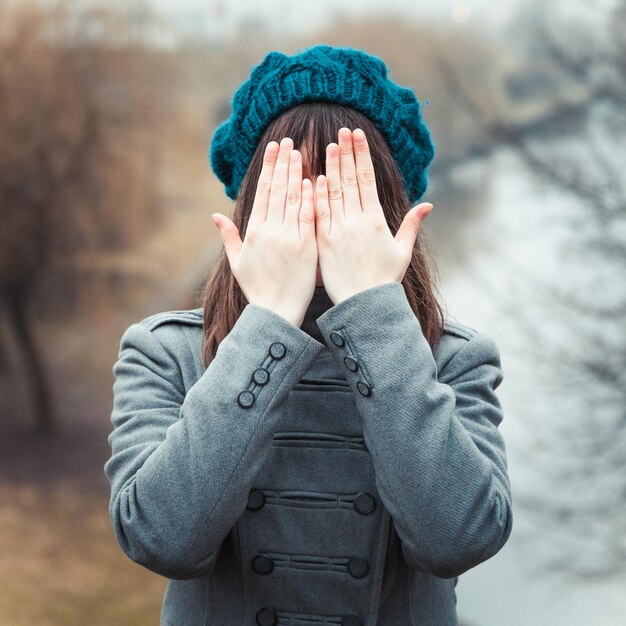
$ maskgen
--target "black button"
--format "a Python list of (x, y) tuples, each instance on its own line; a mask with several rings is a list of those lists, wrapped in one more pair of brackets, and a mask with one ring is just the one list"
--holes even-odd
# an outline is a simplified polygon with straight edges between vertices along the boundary
[(350, 356), (345, 356), (347, 357), (344, 357), (343, 361), (346, 367), (351, 371), (357, 371), (358, 367), (358, 363), (357, 362), (354, 358)]
[(344, 615), (341, 622), (341, 626), (363, 626), (363, 620), (359, 614), (353, 613), (349, 613)]
[(286, 352), (286, 348), (284, 344), (280, 342), (275, 342), (270, 345), (269, 353), (272, 357), (276, 359), (282, 359)]
[(360, 393), (364, 396), (366, 396), (366, 397), (371, 395), (371, 386), (366, 382), (361, 380), (357, 382), (357, 388)]
[(376, 501), (373, 495), (368, 492), (359, 492), (355, 497), (353, 503), (354, 508), (360, 513), (366, 515), (372, 513), (376, 508)]
[(263, 554), (259, 554), (253, 558), (252, 563), (252, 567), (257, 573), (262, 574), (267, 574), (271, 572), (273, 568), (273, 560), (268, 556)]
[(265, 608), (261, 608), (256, 615), (256, 621), (259, 626), (275, 626), (277, 623), (277, 617), (274, 611), (270, 609)]
[(255, 370), (252, 377), (253, 381), (260, 385), (265, 385), (268, 381), (270, 377), (269, 371), (267, 369), (260, 367)]
[(255, 396), (252, 392), (248, 390), (243, 390), (238, 396), (238, 402), (241, 406), (246, 408), (252, 406), (255, 400)]
[(361, 556), (357, 556), (350, 559), (347, 565), (348, 572), (355, 578), (362, 578), (368, 573), (369, 567), (367, 560)]
[(250, 490), (248, 498), (247, 508), (251, 510), (257, 510), (261, 508), (265, 505), (266, 500), (265, 495), (260, 489), (254, 488)]
[(330, 336), (330, 338), (333, 344), (340, 347), (344, 345), (345, 341), (343, 335), (337, 331), (331, 331)]

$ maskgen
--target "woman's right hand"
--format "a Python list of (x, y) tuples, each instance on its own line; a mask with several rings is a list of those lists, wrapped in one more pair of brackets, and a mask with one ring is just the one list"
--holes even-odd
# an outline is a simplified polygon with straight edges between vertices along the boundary
[(243, 243), (236, 225), (223, 214), (215, 212), (212, 216), (219, 230), (232, 272), (249, 302), (268, 308), (300, 327), (314, 292), (318, 258), (315, 231), (315, 220), (312, 182), (308, 179), (302, 179), (302, 154), (293, 148), (293, 139), (286, 137), (278, 144), (275, 140), (267, 144), (253, 204)]

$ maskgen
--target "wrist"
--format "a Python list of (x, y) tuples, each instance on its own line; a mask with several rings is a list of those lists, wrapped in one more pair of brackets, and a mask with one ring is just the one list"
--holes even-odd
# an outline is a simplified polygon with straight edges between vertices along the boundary
[(299, 328), (304, 320), (304, 315), (301, 313), (280, 305), (276, 305), (268, 303), (254, 303), (269, 310), (283, 318), (291, 324)]

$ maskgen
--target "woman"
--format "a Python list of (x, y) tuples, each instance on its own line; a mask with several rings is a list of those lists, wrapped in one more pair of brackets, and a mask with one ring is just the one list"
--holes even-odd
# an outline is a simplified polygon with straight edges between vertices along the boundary
[(496, 390), (503, 378), (498, 347), (487, 334), (445, 318), (435, 297), (420, 226), (433, 204), (414, 204), (423, 194), (433, 146), (413, 92), (390, 81), (383, 61), (362, 51), (323, 45), (289, 56), (271, 51), (234, 95), (232, 115), (215, 131), (210, 150), (211, 165), (235, 204), (233, 219), (214, 213), (225, 248), (203, 291), (203, 307), (187, 311), (163, 311), (131, 325), (123, 334), (115, 374), (110, 458), (104, 468), (111, 483), (110, 515), (118, 542), (130, 559), (169, 579), (162, 606), (161, 625), (315, 624), (448, 626), (457, 624), (455, 585), (460, 575), (499, 552), (512, 530), (512, 503), (504, 440), (498, 428), (503, 416)]

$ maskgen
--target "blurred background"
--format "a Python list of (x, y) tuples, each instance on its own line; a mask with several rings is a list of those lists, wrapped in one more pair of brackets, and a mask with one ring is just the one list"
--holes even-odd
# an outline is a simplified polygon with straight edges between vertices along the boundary
[(394, 81), (415, 89), (437, 148), (424, 200), (435, 205), (424, 225), (439, 272), (439, 287), (449, 316), (489, 333), (499, 343), (505, 376), (500, 389), (514, 503), (514, 530), (507, 544), (496, 556), (463, 575), (456, 586), (462, 626), (609, 626), (626, 624), (626, 146), (626, 0), (457, 2), (338, 0), (316, 2), (167, 0), (42, 2), (0, 0), (0, 622), (1, 626), (157, 624), (166, 580), (129, 561), (117, 545), (108, 516), (109, 486), (102, 468), (109, 455), (112, 371), (122, 331), (131, 323), (160, 310), (200, 307), (197, 295), (222, 245), (210, 213), (230, 213), (232, 204), (210, 168), (207, 152), (214, 127), (229, 115), (231, 94), (270, 49), (288, 52), (319, 43), (360, 47), (385, 59)]

